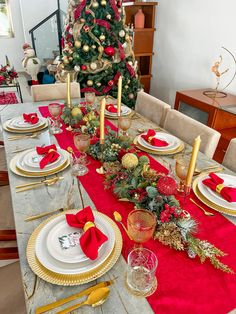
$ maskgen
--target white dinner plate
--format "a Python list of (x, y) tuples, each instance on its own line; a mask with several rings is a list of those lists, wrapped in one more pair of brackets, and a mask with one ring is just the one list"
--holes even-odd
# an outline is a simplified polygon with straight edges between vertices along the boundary
[[(121, 116), (129, 115), (132, 111), (130, 108), (122, 105), (121, 108)], [(111, 117), (117, 116), (117, 113), (113, 113), (108, 111), (108, 110), (105, 109), (105, 114), (108, 116), (113, 116)], [(117, 108), (117, 105), (114, 105), (115, 108)]]
[[(50, 254), (56, 259), (62, 262), (67, 263), (79, 263), (90, 260), (83, 252), (79, 244), (79, 238), (83, 235), (83, 230), (81, 229), (71, 227), (67, 224), (66, 219), (63, 219), (55, 225), (49, 232), (47, 239), (47, 247)], [(115, 241), (113, 229), (110, 225), (104, 225), (104, 220), (98, 216), (96, 220), (96, 224), (102, 232), (107, 235), (109, 240), (113, 243)], [(64, 246), (70, 245), (69, 249), (62, 249), (62, 242), (64, 242)], [(99, 255), (101, 249), (103, 245), (99, 249)], [(72, 247), (71, 245), (76, 245)]]
[[(202, 183), (203, 180), (210, 177), (207, 175), (198, 180), (198, 187), (200, 192), (209, 200), (214, 203), (227, 209), (236, 210), (236, 202), (233, 202), (231, 203), (222, 198), (220, 194), (216, 192), (213, 191)], [(224, 185), (229, 186), (235, 187), (236, 189), (236, 176), (229, 175), (225, 174), (219, 174), (217, 173), (218, 176), (224, 180)]]
[(138, 136), (138, 143), (142, 146), (152, 150), (165, 151), (176, 149), (179, 147), (181, 142), (180, 141), (177, 137), (173, 136), (173, 135), (162, 132), (156, 132), (155, 138), (162, 140), (166, 140), (164, 141), (168, 142), (168, 146), (161, 147), (157, 147), (152, 145), (146, 141), (141, 137), (141, 135), (145, 135), (148, 133), (144, 133)]
[(58, 216), (54, 219), (50, 220), (42, 229), (39, 233), (36, 240), (35, 248), (35, 252), (38, 259), (41, 264), (48, 269), (54, 272), (61, 274), (81, 274), (92, 270), (96, 268), (104, 262), (108, 258), (112, 251), (115, 243), (115, 235), (111, 225), (108, 224), (107, 221), (97, 216), (95, 211), (94, 214), (96, 224), (107, 236), (112, 235), (103, 245), (100, 251), (97, 259), (93, 261), (89, 259), (79, 263), (65, 263), (60, 261), (56, 259), (49, 253), (47, 245), (46, 245), (49, 232), (54, 226), (64, 219), (65, 219), (65, 215)]
[[(42, 156), (37, 154), (36, 150), (34, 149), (27, 150), (27, 151), (19, 155), (19, 157), (16, 163), (17, 168), (25, 172), (37, 173), (41, 171), (45, 172), (54, 170), (64, 164), (68, 159), (70, 157), (67, 152), (62, 149), (58, 147), (57, 146), (57, 150), (60, 155), (59, 160), (60, 161), (57, 160), (54, 162), (45, 166), (44, 169), (40, 169), (39, 165), (39, 161), (44, 157)], [(30, 165), (28, 165), (30, 159), (31, 159), (35, 160), (35, 166), (33, 167)], [(34, 161), (30, 161), (31, 164)], [(37, 163), (38, 165), (37, 167), (36, 165)]]
[(12, 129), (19, 130), (17, 131), (24, 130), (29, 130), (29, 132), (34, 129), (37, 129), (43, 126), (47, 121), (47, 119), (42, 117), (39, 117), (39, 121), (35, 124), (31, 124), (26, 122), (24, 122), (24, 120), (22, 116), (18, 116), (20, 117), (13, 118), (10, 120), (6, 121), (6, 127)]

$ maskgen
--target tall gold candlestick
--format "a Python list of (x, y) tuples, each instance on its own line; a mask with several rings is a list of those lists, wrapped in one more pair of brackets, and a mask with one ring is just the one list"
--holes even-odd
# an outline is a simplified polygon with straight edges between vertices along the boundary
[(118, 89), (117, 104), (117, 113), (119, 117), (121, 114), (121, 104), (122, 88), (122, 77), (120, 76), (118, 80)]
[(71, 108), (71, 88), (70, 77), (70, 73), (68, 73), (67, 76), (67, 107), (70, 108)]
[(199, 135), (194, 141), (192, 153), (188, 169), (186, 180), (186, 186), (189, 187), (191, 186), (193, 176), (196, 164), (199, 149), (199, 147), (200, 149), (201, 139)]
[(101, 101), (100, 114), (100, 144), (104, 144), (105, 134), (104, 127), (105, 129), (105, 111), (106, 101), (104, 97)]

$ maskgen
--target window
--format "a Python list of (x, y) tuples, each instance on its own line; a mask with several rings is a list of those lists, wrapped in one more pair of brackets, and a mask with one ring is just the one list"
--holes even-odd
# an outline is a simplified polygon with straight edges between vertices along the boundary
[(8, 0), (0, 0), (0, 37), (13, 37), (13, 33), (11, 20), (9, 4), (8, 5)]

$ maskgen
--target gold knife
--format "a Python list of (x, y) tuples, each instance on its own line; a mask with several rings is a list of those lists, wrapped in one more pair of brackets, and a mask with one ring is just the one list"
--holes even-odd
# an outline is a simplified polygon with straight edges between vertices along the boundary
[(55, 213), (59, 211), (63, 211), (67, 209), (65, 208), (60, 208), (55, 210), (54, 210), (40, 214), (28, 217), (25, 219), (26, 222), (31, 221), (36, 219), (41, 218), (48, 215)]
[(111, 281), (105, 281), (97, 284), (78, 293), (63, 299), (57, 301), (43, 306), (37, 308), (36, 310), (36, 314), (38, 314), (45, 313), (45, 312), (56, 308), (64, 304), (86, 295), (90, 294), (93, 291), (97, 289), (102, 287), (106, 287), (112, 285), (114, 282), (114, 280), (109, 280)]

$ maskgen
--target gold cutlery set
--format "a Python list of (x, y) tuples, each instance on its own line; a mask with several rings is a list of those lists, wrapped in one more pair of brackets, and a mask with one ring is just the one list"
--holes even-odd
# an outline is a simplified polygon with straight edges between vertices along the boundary
[(35, 133), (23, 135), (17, 135), (8, 137), (8, 140), (11, 141), (23, 139), (32, 138), (38, 138), (39, 136), (40, 134), (41, 136), (41, 132), (35, 132)]
[(64, 179), (64, 177), (54, 177), (52, 178), (40, 181), (34, 182), (29, 183), (16, 186), (16, 193), (17, 193), (33, 189), (39, 187), (43, 185), (49, 186), (53, 185), (60, 180)]

